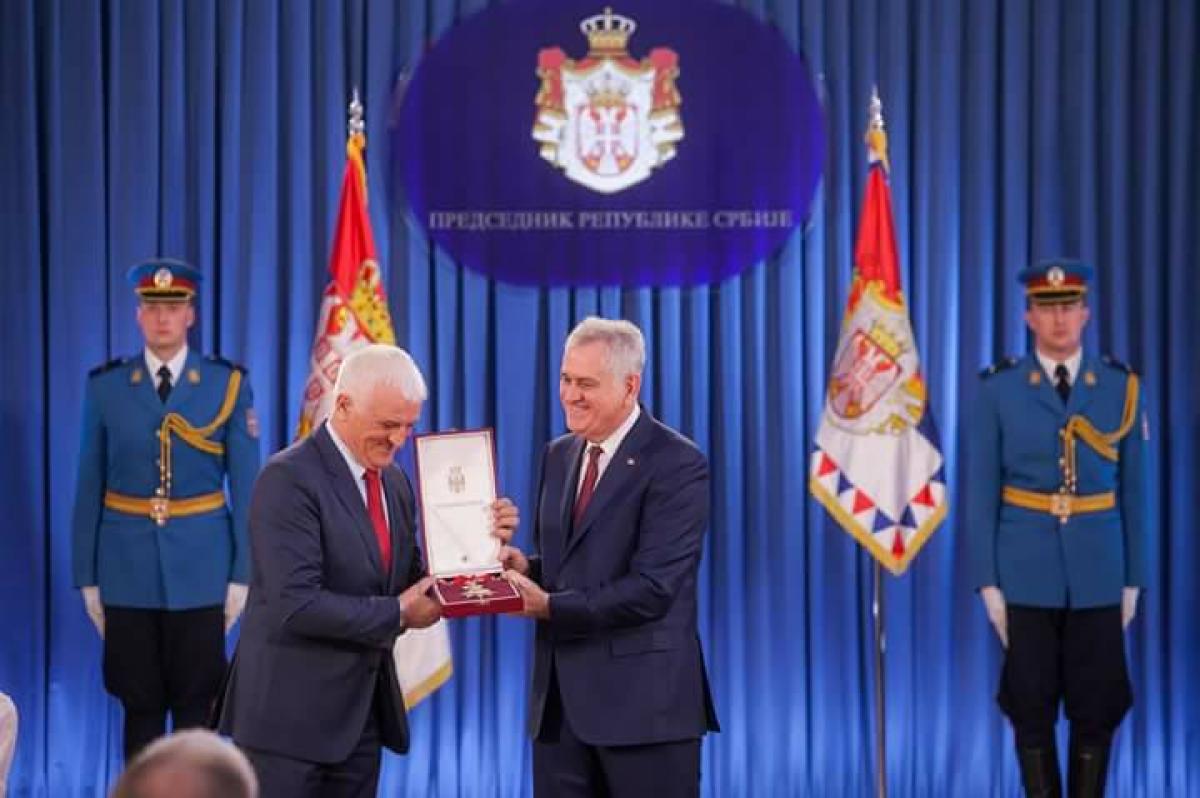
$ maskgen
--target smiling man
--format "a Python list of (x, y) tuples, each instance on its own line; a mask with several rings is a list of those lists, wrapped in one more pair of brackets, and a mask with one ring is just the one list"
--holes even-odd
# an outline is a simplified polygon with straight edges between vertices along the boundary
[(168, 717), (176, 730), (205, 724), (225, 667), (224, 634), (237, 619), (245, 599), (249, 568), (246, 527), (250, 492), (259, 464), (258, 430), (248, 378), (240, 366), (190, 350), (187, 339), (196, 317), (193, 302), (202, 274), (190, 265), (173, 259), (157, 259), (136, 265), (128, 274), (138, 298), (137, 319), (145, 349), (136, 357), (116, 359), (90, 372), (85, 391), (79, 473), (73, 519), (73, 572), (87, 612), (103, 640), (104, 687), (121, 702), (124, 710), (124, 753), (127, 761), (167, 728)]
[[(256, 770), (263, 798), (375, 796), (382, 746), (403, 754), (410, 744), (405, 709), (391, 653), (396, 637), (407, 629), (427, 628), (441, 616), (440, 606), (426, 594), (431, 585), (417, 544), (415, 499), (408, 477), (392, 463), (417, 423), (427, 391), (420, 371), (404, 349), (375, 343), (355, 351), (342, 363), (334, 390), (334, 408), (328, 421), (311, 435), (271, 458), (255, 486), (250, 521), (252, 576), (246, 616), (220, 713), (220, 729), (245, 750)], [(505, 498), (494, 506), (495, 534), (506, 542), (518, 523), (515, 507)]]
[(998, 701), (1013, 725), (1026, 795), (1048, 798), (1062, 794), (1054, 728), (1062, 705), (1071, 724), (1068, 781), (1071, 798), (1103, 796), (1111, 736), (1132, 704), (1122, 631), (1133, 619), (1145, 568), (1144, 435), (1137, 375), (1113, 359), (1087, 357), (1080, 342), (1090, 314), (1086, 299), (1090, 268), (1075, 261), (1053, 260), (1027, 268), (1019, 275), (1027, 294), (1026, 322), (1033, 336), (1033, 351), (1022, 359), (1008, 359), (985, 370), (969, 423), (967, 529), (973, 578), (1005, 653)]
[(699, 792), (700, 737), (718, 729), (697, 631), (697, 574), (709, 512), (709, 477), (706, 459), (693, 443), (649, 415), (637, 402), (645, 356), (642, 333), (630, 322), (587, 318), (572, 331), (565, 344), (558, 390), (570, 433), (550, 443), (544, 452), (534, 531), (535, 555), (527, 557), (512, 546), (501, 550), (510, 576), (524, 597), (526, 615), (538, 620), (529, 722), (534, 741), (533, 772), (535, 796), (695, 796)]

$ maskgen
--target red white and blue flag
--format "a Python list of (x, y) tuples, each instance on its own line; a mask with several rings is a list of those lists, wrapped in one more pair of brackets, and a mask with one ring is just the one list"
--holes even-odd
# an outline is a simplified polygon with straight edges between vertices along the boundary
[[(383, 286), (367, 206), (365, 156), (366, 142), (361, 104), (356, 91), (350, 107), (351, 116), (341, 194), (330, 260), (331, 279), (325, 291), (310, 359), (310, 375), (306, 385), (296, 438), (302, 438), (315, 431), (333, 410), (333, 390), (342, 362), (352, 352), (373, 343), (396, 344), (396, 340)], [(441, 620), (426, 629), (410, 629), (396, 639), (393, 651), (398, 680), (407, 706), (411, 708), (445, 683), (454, 672), (447, 624)]]
[(872, 98), (870, 123), (866, 137), (870, 166), (855, 254), (854, 274), (810, 467), (810, 490), (831, 516), (884, 566), (896, 575), (902, 574), (918, 551), (944, 518), (947, 508), (944, 463), (937, 432), (929, 411), (927, 391), (901, 284), (891, 200), (887, 179), (889, 165), (881, 107), (877, 94)]

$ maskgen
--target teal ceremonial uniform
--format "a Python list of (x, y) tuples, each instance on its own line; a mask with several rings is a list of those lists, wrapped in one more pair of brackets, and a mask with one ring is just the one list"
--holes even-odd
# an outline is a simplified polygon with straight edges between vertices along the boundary
[[(1084, 608), (1119, 604), (1123, 587), (1145, 585), (1145, 519), (1144, 448), (1138, 377), (1116, 361), (1084, 357), (1068, 401), (1064, 406), (1038, 360), (1031, 354), (1019, 360), (1009, 360), (985, 370), (970, 419), (967, 524), (971, 553), (971, 576), (974, 587), (998, 585), (1009, 603), (1029, 606)], [(1066, 517), (1030, 505), (1055, 499), (1031, 499), (1028, 494), (1049, 497), (1071, 484), (1067, 470), (1070, 445), (1064, 445), (1064, 433), (1073, 417), (1084, 419), (1094, 429), (1117, 439), (1101, 452), (1077, 432), (1071, 433), (1074, 451), (1074, 498), (1058, 500), (1062, 511), (1081, 497), (1111, 496), (1112, 504), (1095, 510), (1073, 511)], [(1109, 504), (1106, 499), (1095, 499), (1097, 506)]]
[(187, 349), (187, 334), (195, 319), (193, 301), (201, 273), (181, 261), (158, 259), (135, 266), (129, 276), (140, 299), (137, 318), (146, 346), (142, 354), (103, 365), (90, 372), (84, 392), (81, 450), (72, 528), (73, 581), (81, 590), (86, 610), (103, 638), (103, 684), (124, 708), (124, 749), (127, 762), (166, 729), (169, 716), (175, 730), (206, 724), (225, 669), (225, 627), (237, 616), (249, 581), (248, 526), (249, 499), (260, 461), (251, 387), (242, 368), (219, 358), (203, 357)]
[[(86, 386), (80, 463), (73, 527), (73, 565), (75, 586), (98, 585), (106, 606), (179, 610), (223, 604), (229, 582), (247, 583), (249, 578), (247, 523), (250, 493), (261, 462), (250, 386), (240, 366), (189, 352), (181, 378), (164, 403), (159, 399), (143, 356), (115, 361), (92, 371)], [(220, 448), (216, 451), (202, 450), (178, 435), (175, 423), (170, 425), (170, 502), (207, 497), (215, 506), (189, 515), (171, 511), (162, 526), (150, 516), (149, 500), (160, 487), (162, 450), (158, 436), (167, 416), (178, 416), (194, 430), (220, 422), (201, 440)], [(120, 499), (137, 498), (148, 506), (140, 513)], [(228, 505), (224, 495), (228, 473)]]

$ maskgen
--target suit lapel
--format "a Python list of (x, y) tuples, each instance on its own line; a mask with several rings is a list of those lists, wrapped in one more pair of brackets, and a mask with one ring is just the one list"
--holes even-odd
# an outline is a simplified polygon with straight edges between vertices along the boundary
[(585, 444), (584, 438), (575, 437), (566, 448), (565, 461), (563, 470), (566, 474), (565, 481), (562, 487), (559, 510), (560, 520), (560, 527), (565, 533), (561, 542), (560, 554), (565, 555), (569, 538), (573, 536), (572, 521), (573, 509), (579, 487), (579, 476)]
[(643, 407), (639, 418), (615, 452), (597, 483), (594, 494), (577, 526), (573, 530), (564, 553), (564, 560), (574, 550), (603, 514), (606, 505), (622, 493), (624, 489), (636, 476), (640, 468), (640, 452), (652, 430), (652, 420)]
[[(193, 350), (189, 349), (188, 354), (182, 369), (169, 395), (165, 406), (168, 412), (176, 411), (195, 393), (195, 386), (188, 375), (192, 373), (200, 374), (199, 363), (200, 357)], [(198, 426), (202, 426), (208, 423), (210, 419), (195, 419), (191, 421)], [(224, 392), (224, 386), (222, 386), (222, 396)]]
[(160, 420), (165, 411), (165, 407), (159, 398), (156, 391), (156, 377), (149, 373), (146, 363), (144, 353), (140, 353), (131, 361), (128, 373), (128, 384), (133, 397), (139, 402), (153, 415), (157, 415)]
[(396, 467), (383, 470), (383, 487), (387, 506), (392, 556), (392, 567), (388, 576), (386, 588), (389, 594), (394, 592), (397, 575), (401, 571), (398, 567), (409, 551), (407, 543), (408, 535), (416, 531), (408, 529), (409, 509), (403, 500), (401, 484), (403, 477)]
[(1088, 357), (1083, 357), (1079, 371), (1074, 382), (1067, 406), (1067, 412), (1071, 415), (1085, 415), (1085, 411), (1096, 395), (1096, 383), (1097, 364)]
[(1053, 376), (1046, 373), (1035, 353), (1031, 353), (1026, 355), (1023, 367), (1027, 375), (1027, 382), (1037, 401), (1057, 416), (1060, 417), (1065, 415), (1066, 409), (1054, 386)]
[(354, 526), (356, 535), (360, 540), (376, 573), (383, 577), (383, 568), (373, 525), (367, 513), (366, 506), (345, 460), (330, 436), (324, 423), (312, 436), (321, 455), (335, 492), (339, 500), (355, 522)]

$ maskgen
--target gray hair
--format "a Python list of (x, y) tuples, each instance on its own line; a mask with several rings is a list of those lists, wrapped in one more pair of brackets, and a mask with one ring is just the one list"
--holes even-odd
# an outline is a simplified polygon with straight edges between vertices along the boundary
[(397, 388), (407, 401), (424, 402), (428, 394), (424, 378), (411, 356), (404, 350), (394, 345), (382, 344), (370, 344), (351, 353), (342, 362), (334, 388), (334, 395), (345, 394), (363, 400), (371, 390), (380, 386)]
[(129, 764), (111, 793), (113, 798), (254, 798), (259, 794), (257, 778), (246, 756), (237, 748), (209, 730), (189, 729), (160, 738), (149, 745)]
[(635, 374), (640, 375), (643, 371), (645, 360), (645, 346), (643, 334), (637, 326), (626, 320), (616, 320), (590, 316), (581, 321), (571, 332), (565, 342), (564, 351), (579, 346), (594, 343), (604, 343), (607, 348), (606, 362), (610, 372), (619, 379)]

